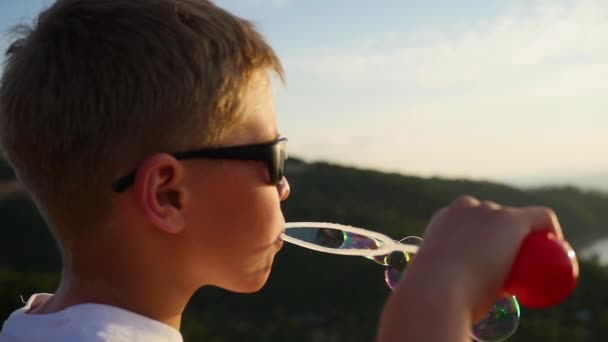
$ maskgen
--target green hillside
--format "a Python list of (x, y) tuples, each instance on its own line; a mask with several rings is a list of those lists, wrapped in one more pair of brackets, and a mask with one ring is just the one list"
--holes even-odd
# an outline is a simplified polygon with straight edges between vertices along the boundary
[[(286, 245), (277, 258), (274, 270), (266, 287), (255, 295), (240, 295), (213, 288), (200, 289), (186, 311), (183, 330), (187, 341), (372, 341), (382, 303), (390, 291), (383, 282), (383, 267), (363, 258), (328, 255)], [(288, 171), (292, 192), (290, 199), (283, 204), (287, 221), (311, 220), (339, 222), (381, 231), (397, 239), (409, 235), (420, 235), (433, 212), (463, 193), (512, 205), (550, 205), (556, 210), (569, 240), (578, 247), (607, 234), (608, 210), (608, 195), (581, 191), (574, 188), (549, 188), (522, 190), (498, 184), (464, 180), (428, 179), (342, 167), (325, 163), (308, 164), (297, 160), (289, 160)], [(20, 295), (25, 297), (34, 292), (52, 291), (57, 284), (60, 262), (54, 243), (31, 202), (23, 193), (13, 193), (0, 200), (0, 222), (3, 230), (0, 251), (0, 320), (5, 319), (11, 311), (22, 305)], [(521, 327), (511, 341), (608, 341), (608, 269), (591, 262), (583, 262), (581, 280), (575, 295), (557, 308), (540, 311), (523, 311)], [(10, 170), (0, 166), (0, 186), (13, 176)]]
[(285, 205), (286, 216), (291, 220), (302, 219), (336, 221), (371, 228), (388, 233), (395, 238), (413, 234), (420, 234), (433, 213), (461, 194), (469, 194), (482, 199), (489, 199), (506, 205), (547, 205), (555, 209), (568, 239), (576, 247), (581, 247), (597, 238), (608, 235), (608, 194), (585, 192), (571, 187), (543, 188), (524, 190), (496, 183), (465, 180), (451, 180), (436, 178), (422, 178), (342, 167), (325, 163), (306, 164), (296, 160), (289, 165), (289, 179), (292, 186), (292, 195)]

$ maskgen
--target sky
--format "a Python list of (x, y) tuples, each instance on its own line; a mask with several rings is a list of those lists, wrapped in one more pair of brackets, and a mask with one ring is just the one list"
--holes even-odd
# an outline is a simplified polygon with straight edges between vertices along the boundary
[[(573, 184), (592, 189), (608, 189), (608, 115), (603, 114), (608, 106), (608, 0), (552, 1), (520, 0), (434, 0), (216, 0), (217, 4), (238, 15), (253, 21), (276, 51), (284, 66), (287, 78), (286, 88), (276, 83), (275, 90), (279, 130), (289, 138), (290, 154), (309, 161), (323, 160), (346, 165), (421, 176), (483, 179), (525, 186), (544, 184)], [(20, 20), (31, 17), (51, 0), (0, 1), (0, 31)]]

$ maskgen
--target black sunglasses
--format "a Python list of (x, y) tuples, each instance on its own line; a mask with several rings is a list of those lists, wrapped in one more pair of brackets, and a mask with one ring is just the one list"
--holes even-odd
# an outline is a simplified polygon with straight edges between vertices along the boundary
[[(254, 161), (261, 161), (266, 164), (270, 178), (272, 184), (278, 185), (284, 177), (285, 165), (285, 161), (287, 158), (287, 152), (286, 148), (287, 138), (282, 138), (265, 143), (214, 148), (210, 148), (173, 153), (171, 155), (178, 159), (202, 158), (215, 159), (249, 160)], [(112, 185), (115, 192), (123, 192), (134, 183), (137, 170), (116, 180)]]

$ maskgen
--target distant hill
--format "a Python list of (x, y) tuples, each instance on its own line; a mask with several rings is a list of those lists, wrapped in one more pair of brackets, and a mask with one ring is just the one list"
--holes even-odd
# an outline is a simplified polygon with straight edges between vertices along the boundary
[[(524, 190), (496, 183), (465, 180), (450, 180), (438, 178), (423, 178), (351, 168), (327, 163), (306, 163), (293, 158), (288, 161), (288, 175), (292, 190), (291, 197), (282, 205), (287, 221), (319, 221), (338, 222), (380, 231), (398, 239), (408, 235), (420, 235), (434, 212), (462, 194), (470, 194), (482, 199), (490, 199), (507, 205), (548, 205), (556, 210), (568, 239), (578, 249), (601, 237), (608, 236), (608, 194), (584, 191), (571, 187), (548, 187)], [(10, 196), (0, 203), (0, 219), (3, 227), (9, 224), (20, 228), (9, 230), (0, 244), (0, 266), (39, 269), (56, 269), (59, 259), (51, 256), (54, 246), (49, 238), (33, 240), (48, 257), (41, 261), (37, 254), (24, 247), (20, 242), (32, 241), (31, 236), (47, 236), (44, 223), (31, 202), (14, 180), (14, 176), (8, 167), (0, 163), (0, 188), (0, 196)]]
[(511, 183), (517, 186), (526, 187), (531, 187), (546, 186), (546, 184), (575, 187), (583, 189), (594, 189), (608, 193), (608, 170), (603, 171), (582, 173), (575, 173), (558, 176), (553, 176), (523, 177), (518, 179), (514, 179), (509, 183)]
[[(253, 295), (240, 295), (213, 288), (202, 289), (194, 298), (185, 313), (183, 330), (186, 341), (212, 340), (217, 341), (332, 341), (367, 342), (373, 340), (378, 316), (384, 300), (390, 291), (383, 283), (383, 267), (363, 258), (328, 255), (286, 245), (277, 258), (269, 283), (260, 293)], [(525, 190), (495, 183), (453, 179), (423, 178), (350, 168), (328, 163), (307, 163), (291, 158), (288, 162), (288, 175), (292, 190), (291, 197), (282, 204), (287, 221), (333, 221), (381, 231), (396, 239), (411, 235), (421, 235), (431, 215), (461, 194), (465, 193), (511, 205), (549, 205), (556, 210), (568, 238), (577, 249), (599, 237), (608, 235), (608, 194), (584, 191), (571, 187), (548, 187)], [(59, 279), (60, 261), (55, 244), (31, 201), (17, 188), (5, 193), (4, 199), (0, 199), (0, 225), (2, 232), (0, 243), (0, 322), (12, 311), (22, 305), (18, 295), (26, 296), (34, 292), (53, 291)], [(607, 341), (608, 333), (608, 270), (590, 262), (582, 262), (581, 284), (573, 297), (555, 309), (542, 311), (523, 311), (521, 328), (510, 341)], [(14, 184), (12, 172), (0, 163), (0, 184)]]
[(389, 233), (396, 238), (410, 234), (420, 234), (434, 212), (462, 194), (469, 194), (479, 198), (493, 200), (503, 204), (519, 206), (528, 205), (546, 205), (552, 207), (557, 212), (568, 239), (577, 247), (581, 247), (600, 237), (608, 236), (608, 193), (586, 191), (571, 187), (546, 187), (527, 189), (522, 189), (497, 183), (459, 179), (423, 178), (344, 167), (327, 163), (307, 163), (297, 160), (291, 160), (288, 171), (289, 179), (292, 186), (292, 195), (284, 205), (287, 217), (291, 219), (325, 220), (343, 222)]

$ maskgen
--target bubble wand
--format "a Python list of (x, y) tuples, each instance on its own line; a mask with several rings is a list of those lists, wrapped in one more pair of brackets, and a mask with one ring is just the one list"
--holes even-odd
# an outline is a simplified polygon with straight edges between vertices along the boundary
[[(578, 265), (574, 251), (566, 241), (560, 239), (549, 229), (531, 232), (522, 242), (508, 278), (503, 287), (506, 297), (496, 302), (490, 312), (483, 318), (475, 323), (471, 331), (471, 336), (478, 341), (489, 342), (503, 341), (514, 333), (519, 323), (519, 304), (517, 299), (525, 306), (531, 308), (543, 308), (558, 304), (573, 292), (578, 278)], [(392, 290), (413, 256), (418, 250), (421, 239), (417, 237), (408, 237), (398, 241), (378, 232), (340, 224), (316, 222), (288, 222), (282, 237), (284, 241), (320, 252), (351, 256), (363, 256), (385, 266), (385, 281)]]

